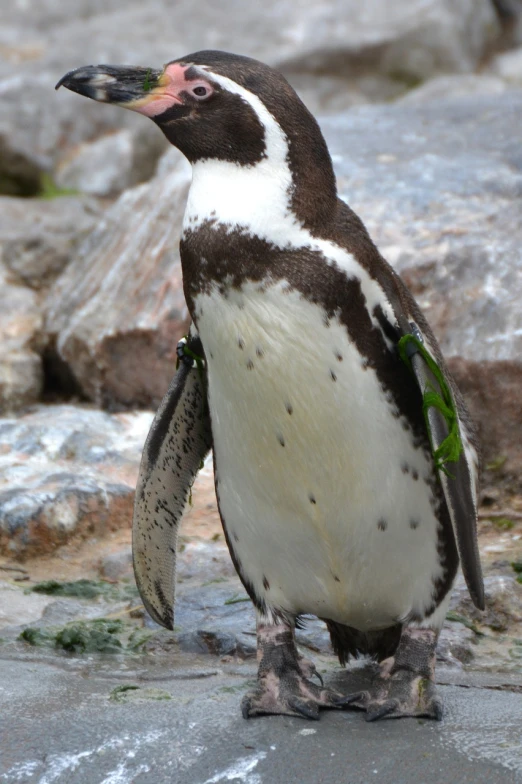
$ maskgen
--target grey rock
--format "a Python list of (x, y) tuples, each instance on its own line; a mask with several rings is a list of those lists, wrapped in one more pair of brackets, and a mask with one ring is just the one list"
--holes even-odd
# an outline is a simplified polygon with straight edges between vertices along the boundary
[(219, 656), (235, 656), (239, 658), (246, 658), (256, 656), (256, 646), (255, 637), (250, 640), (246, 637), (246, 643), (238, 636), (214, 630), (210, 631), (204, 630), (198, 630), (189, 632), (183, 633), (177, 635), (177, 642), (180, 650), (188, 653), (207, 654)]
[(222, 542), (196, 540), (189, 541), (182, 546), (182, 551), (177, 562), (176, 574), (178, 582), (184, 582), (192, 580), (204, 583), (216, 580), (220, 581), (236, 575), (227, 546)]
[[(28, 593), (22, 588), (6, 581), (0, 579), (0, 629), (18, 625), (22, 623), (29, 623), (39, 619), (47, 606), (53, 602), (53, 597), (36, 594), (32, 593)], [(6, 574), (3, 571), (1, 575)]]
[(493, 74), (511, 84), (518, 86), (522, 85), (522, 47), (518, 47), (517, 49), (497, 55), (492, 62), (490, 68)]
[(104, 577), (110, 580), (115, 581), (132, 574), (132, 549), (129, 547), (114, 553), (112, 553), (104, 557), (100, 564), (100, 574)]
[(472, 663), (475, 657), (476, 641), (476, 635), (473, 631), (462, 624), (454, 622), (446, 622), (441, 632), (437, 646), (437, 661), (453, 666), (461, 667)]
[(456, 586), (452, 596), (451, 605), (453, 610), (481, 626), (486, 627), (496, 632), (506, 632), (512, 625), (522, 622), (522, 586), (513, 577), (499, 574), (493, 574), (485, 577), (484, 582), (486, 597), (486, 609), (484, 613), (477, 610), (473, 605), (465, 587), (461, 584)]
[[(79, 241), (84, 238), (100, 219), (101, 209), (96, 200), (84, 197), (67, 196), (50, 200), (41, 200), (0, 197), (0, 260), (7, 269), (13, 282), (38, 290), (49, 286), (68, 264)], [(1, 291), (0, 301), (7, 299)]]
[(2, 446), (0, 457), (0, 551), (18, 559), (50, 551), (73, 538), (95, 537), (131, 524), (134, 490), (141, 450), (152, 418), (148, 412), (112, 415), (76, 406), (39, 406), (16, 419), (0, 419), (0, 439)]
[(504, 79), (492, 74), (453, 74), (440, 76), (429, 80), (415, 89), (411, 90), (399, 99), (398, 103), (404, 106), (432, 102), (438, 100), (444, 100), (479, 94), (496, 94), (503, 93), (508, 87)]
[[(415, 81), (440, 73), (473, 71), (501, 34), (500, 26), (489, 0), (395, 0), (372, 0), (361, 6), (359, 0), (333, 0), (329, 3), (303, 1), (288, 3), (272, 0), (258, 6), (233, 0), (217, 5), (209, 0), (194, 4), (186, 0), (173, 4), (167, 0), (150, 0), (146, 5), (135, 1), (122, 7), (120, 3), (76, 2), (65, 11), (59, 0), (49, 0), (34, 14), (34, 4), (18, 5), (14, 14), (5, 11), (1, 39), (5, 61), (0, 66), (0, 172), (5, 171), (12, 188), (17, 186), (17, 172), (7, 172), (16, 159), (27, 170), (18, 176), (19, 188), (31, 189), (31, 178), (41, 170), (51, 170), (69, 146), (98, 138), (111, 130), (124, 127), (132, 133), (160, 134), (152, 125), (128, 112), (124, 118), (116, 107), (102, 108), (63, 91), (54, 97), (51, 88), (66, 71), (83, 64), (98, 62), (160, 64), (187, 53), (206, 48), (239, 51), (281, 68), (288, 74), (341, 78), (346, 91), (357, 89), (363, 99), (383, 98)], [(329, 104), (331, 90), (320, 87), (318, 94), (323, 109)], [(378, 84), (373, 75), (382, 76), (383, 90)], [(337, 90), (332, 99), (337, 106)]]
[(155, 171), (158, 160), (165, 148), (164, 138), (160, 133), (150, 134), (145, 124), (135, 132), (126, 129), (105, 135), (91, 142), (85, 142), (71, 149), (60, 161), (56, 169), (55, 178), (57, 185), (63, 188), (68, 188), (99, 196), (112, 196), (126, 189), (151, 178)]
[(166, 176), (126, 191), (106, 213), (104, 218), (77, 251), (74, 264), (67, 268), (51, 292), (46, 305), (46, 327), (61, 359), (69, 366), (84, 394), (99, 404), (131, 406), (158, 405), (175, 371), (177, 341), (188, 330), (188, 313), (182, 291), (179, 243), (181, 224), (190, 178), (189, 165), (179, 157), (177, 166)]
[(0, 414), (13, 411), (37, 400), (43, 388), (43, 369), (38, 350), (45, 343), (42, 332), (43, 322), (35, 293), (28, 289), (11, 283), (6, 269), (0, 263), (0, 299), (1, 303), (0, 314)]

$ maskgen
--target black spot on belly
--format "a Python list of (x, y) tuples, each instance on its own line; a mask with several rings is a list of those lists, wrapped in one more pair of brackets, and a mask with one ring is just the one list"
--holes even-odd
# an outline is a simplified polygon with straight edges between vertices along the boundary
[(377, 524), (378, 529), (382, 531), (384, 531), (387, 529), (388, 525), (387, 521), (383, 518), (380, 518)]
[(264, 352), (262, 348), (258, 347), (256, 347), (256, 355), (261, 358), (262, 357), (264, 356)]
[(416, 530), (419, 526), (420, 524), (418, 520), (416, 519), (411, 519), (410, 522), (410, 527), (412, 530)]
[(270, 589), (270, 585), (268, 580), (264, 574), (263, 577), (263, 588), (264, 586), (265, 590), (269, 590)]
[(336, 575), (334, 575), (334, 581), (339, 583), (340, 582), (340, 578)]
[(252, 360), (250, 359), (249, 359), (246, 364), (247, 369), (251, 370), (254, 368), (254, 364)]
[(407, 474), (409, 471), (409, 467), (408, 463), (404, 461), (401, 465), (401, 469), (403, 473), (403, 474)]
[(238, 542), (239, 540), (239, 538), (236, 532), (234, 532), (233, 535), (235, 541)]
[(313, 494), (311, 494), (310, 493), (309, 498), (310, 503), (315, 505), (316, 504), (316, 500)]
[(330, 369), (330, 375), (333, 382), (334, 380), (334, 383), (337, 379), (337, 377), (333, 370)]
[(417, 470), (415, 469), (413, 469), (411, 473), (413, 480), (417, 481), (419, 478), (419, 474)]
[(289, 415), (292, 415), (293, 411), (293, 407), (292, 407), (291, 403), (287, 402), (286, 405), (286, 410)]
[(243, 350), (245, 343), (244, 345), (244, 341), (240, 336), (238, 339), (238, 347), (242, 350)]
[(343, 361), (343, 357), (339, 352), (335, 352), (335, 356), (336, 358), (339, 362)]
[(284, 447), (285, 445), (285, 440), (282, 434), (278, 434), (277, 438), (281, 446)]

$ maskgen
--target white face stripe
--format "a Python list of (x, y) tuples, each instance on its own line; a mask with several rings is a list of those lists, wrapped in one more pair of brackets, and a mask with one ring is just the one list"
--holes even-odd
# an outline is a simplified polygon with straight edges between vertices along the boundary
[(300, 223), (291, 206), (292, 175), (288, 162), (289, 143), (286, 136), (276, 120), (257, 96), (228, 78), (204, 69), (210, 78), (228, 91), (238, 95), (251, 106), (265, 130), (266, 157), (253, 166), (241, 166), (227, 161), (211, 159), (200, 160), (193, 164), (193, 178), (183, 222), (183, 230), (193, 230), (207, 220), (216, 220), (220, 223), (259, 237), (279, 248), (294, 249), (306, 248), (323, 254), (328, 263), (343, 270), (349, 278), (360, 277), (362, 289), (374, 326), (381, 328), (372, 313), (378, 303), (391, 323), (395, 324), (395, 315), (383, 289), (378, 282), (371, 277), (354, 256), (333, 242), (316, 238)]

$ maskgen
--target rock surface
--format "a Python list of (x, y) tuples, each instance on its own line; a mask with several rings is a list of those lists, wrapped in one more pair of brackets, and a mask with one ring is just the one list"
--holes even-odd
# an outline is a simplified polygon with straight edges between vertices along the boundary
[(134, 490), (140, 453), (152, 418), (149, 413), (111, 415), (91, 409), (63, 405), (36, 408), (16, 419), (0, 419), (0, 552), (19, 559), (50, 552), (71, 539), (103, 536), (113, 529), (131, 526)]
[(125, 192), (105, 214), (103, 219), (77, 250), (75, 264), (68, 267), (51, 292), (47, 304), (46, 330), (60, 357), (69, 367), (86, 397), (104, 406), (158, 405), (175, 371), (177, 341), (188, 329), (188, 313), (183, 295), (178, 245), (190, 174), (188, 166), (179, 158), (175, 167), (169, 174)]
[(39, 352), (45, 343), (42, 331), (43, 320), (35, 293), (26, 287), (11, 284), (6, 268), (0, 264), (0, 289), (2, 296), (2, 306), (0, 310), (0, 414), (12, 411), (39, 399), (43, 389), (43, 370)]
[[(207, 48), (239, 51), (281, 68), (290, 76), (300, 80), (313, 109), (339, 106), (339, 95), (352, 94), (355, 101), (393, 98), (409, 85), (439, 73), (473, 71), (500, 40), (501, 28), (490, 0), (395, 0), (372, 0), (362, 6), (359, 0), (333, 0), (329, 3), (302, 1), (296, 4), (270, 0), (261, 6), (230, 0), (217, 5), (209, 0), (198, 3), (197, 9), (187, 0), (172, 5), (168, 0), (151, 0), (145, 5), (134, 0), (124, 6), (116, 0), (106, 4), (91, 0), (78, 0), (65, 6), (55, 0), (48, 0), (44, 4), (22, 3), (10, 4), (0, 11), (0, 179), (9, 193), (36, 193), (39, 171), (51, 171), (69, 147), (96, 139), (113, 129), (127, 128), (134, 138), (143, 133), (152, 145), (156, 128), (128, 112), (124, 117), (116, 107), (99, 107), (62, 91), (56, 97), (51, 89), (66, 71), (84, 64), (98, 62), (160, 64), (193, 51)], [(319, 89), (312, 93), (301, 75), (320, 75)]]
[(154, 174), (159, 159), (165, 148), (164, 136), (158, 132), (151, 135), (147, 126), (144, 124), (133, 133), (129, 128), (106, 134), (91, 142), (85, 142), (73, 148), (64, 155), (58, 164), (55, 174), (56, 184), (60, 187), (98, 196), (113, 196), (130, 187), (150, 179)]
[(102, 215), (102, 208), (95, 200), (82, 196), (69, 196), (50, 200), (41, 199), (35, 200), (0, 197), (0, 261), (7, 269), (13, 283), (27, 286), (36, 290), (49, 287), (68, 264), (73, 256), (77, 245), (94, 227)]

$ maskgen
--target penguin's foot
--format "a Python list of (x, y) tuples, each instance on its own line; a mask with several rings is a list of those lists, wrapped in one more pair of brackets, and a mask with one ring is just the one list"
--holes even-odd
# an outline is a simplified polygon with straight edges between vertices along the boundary
[(381, 662), (379, 671), (369, 690), (350, 695), (348, 698), (352, 707), (364, 709), (367, 713), (366, 721), (375, 721), (382, 718), (425, 717), (441, 720), (443, 714), (442, 701), (436, 694), (434, 681), (435, 651), (438, 634), (435, 630), (408, 627), (403, 630), (400, 642), (395, 655)]
[[(282, 623), (276, 625), (258, 623), (258, 651), (259, 667), (257, 687), (242, 699), (242, 714), (245, 719), (258, 715), (277, 714), (300, 716), (311, 719), (319, 719), (319, 709), (344, 707), (345, 699), (342, 695), (323, 687), (322, 680), (313, 663), (299, 654), (296, 648), (293, 630), (289, 625)], [(318, 677), (321, 685), (317, 685), (309, 679), (314, 676)]]

